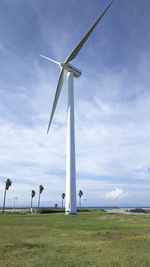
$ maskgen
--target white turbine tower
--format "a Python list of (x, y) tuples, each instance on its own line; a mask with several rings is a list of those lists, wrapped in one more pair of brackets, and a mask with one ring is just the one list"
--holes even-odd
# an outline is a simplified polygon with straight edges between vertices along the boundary
[(60, 94), (63, 84), (64, 78), (64, 74), (67, 73), (68, 87), (68, 95), (67, 118), (67, 142), (66, 165), (66, 204), (65, 208), (66, 214), (76, 214), (76, 179), (75, 156), (75, 144), (74, 121), (74, 86), (73, 79), (74, 77), (78, 78), (81, 74), (81, 71), (76, 68), (69, 63), (71, 61), (75, 58), (86, 41), (97, 25), (107, 11), (111, 5), (113, 1), (110, 2), (110, 3), (100, 15), (96, 20), (92, 26), (83, 37), (77, 45), (69, 55), (64, 62), (58, 62), (48, 57), (41, 55), (40, 56), (57, 64), (60, 66), (61, 70), (56, 90), (53, 104), (49, 122), (47, 132), (48, 134), (54, 114)]

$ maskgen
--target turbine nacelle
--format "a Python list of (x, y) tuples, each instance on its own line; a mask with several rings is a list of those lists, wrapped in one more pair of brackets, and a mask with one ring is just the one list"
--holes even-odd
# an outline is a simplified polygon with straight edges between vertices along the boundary
[(60, 65), (65, 71), (66, 72), (72, 72), (73, 74), (76, 78), (80, 77), (81, 73), (81, 70), (78, 69), (72, 65), (73, 64), (61, 62)]

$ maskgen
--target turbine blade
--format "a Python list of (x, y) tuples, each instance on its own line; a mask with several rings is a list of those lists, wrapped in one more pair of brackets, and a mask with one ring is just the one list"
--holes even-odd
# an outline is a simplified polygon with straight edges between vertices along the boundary
[(110, 2), (110, 3), (100, 15), (96, 20), (94, 23), (91, 27), (83, 37), (81, 40), (69, 55), (65, 61), (65, 63), (67, 63), (74, 59), (77, 55), (84, 44), (95, 28), (104, 15), (110, 7), (113, 1)]
[(63, 85), (64, 77), (64, 69), (62, 69), (59, 77), (58, 84), (56, 90), (53, 104), (51, 113), (49, 122), (47, 130), (47, 134), (49, 132), (49, 128), (50, 128), (53, 117), (57, 104), (61, 90)]
[(60, 62), (54, 60), (48, 57), (41, 55), (40, 56), (42, 57), (54, 63), (55, 63), (60, 66)]

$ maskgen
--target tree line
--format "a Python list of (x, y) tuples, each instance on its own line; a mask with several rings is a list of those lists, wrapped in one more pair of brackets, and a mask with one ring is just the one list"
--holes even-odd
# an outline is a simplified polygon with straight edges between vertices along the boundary
[[(5, 212), (6, 195), (7, 190), (8, 191), (12, 184), (12, 181), (8, 178), (5, 182), (4, 197), (3, 201), (3, 205), (2, 212)], [(40, 207), (40, 203), (41, 193), (43, 192), (44, 188), (41, 184), (39, 187), (38, 198), (38, 205), (37, 209), (41, 208)], [(31, 213), (33, 213), (33, 198), (35, 197), (36, 193), (35, 189), (34, 191), (33, 189), (31, 192)], [(79, 206), (81, 209), (81, 199), (83, 195), (83, 191), (81, 190), (80, 189), (78, 194), (79, 196)], [(61, 197), (62, 199), (62, 208), (64, 208), (64, 205), (65, 193), (62, 193)], [(15, 196), (14, 199), (17, 199)]]

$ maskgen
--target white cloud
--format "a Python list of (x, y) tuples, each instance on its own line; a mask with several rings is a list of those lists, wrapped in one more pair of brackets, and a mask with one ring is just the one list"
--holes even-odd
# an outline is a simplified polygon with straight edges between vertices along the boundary
[(103, 196), (104, 198), (109, 199), (115, 200), (116, 199), (120, 199), (128, 196), (130, 194), (128, 192), (124, 192), (123, 189), (119, 188), (116, 188), (116, 189), (110, 192), (105, 193)]

